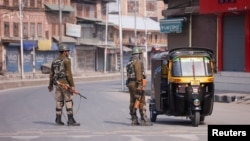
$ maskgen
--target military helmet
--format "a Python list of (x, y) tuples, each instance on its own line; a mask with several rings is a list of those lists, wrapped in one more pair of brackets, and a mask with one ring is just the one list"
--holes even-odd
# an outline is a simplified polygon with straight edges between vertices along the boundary
[(69, 51), (70, 50), (68, 46), (62, 45), (59, 46), (59, 51)]
[(132, 54), (141, 54), (142, 52), (143, 51), (139, 48), (138, 47), (134, 47), (132, 51)]

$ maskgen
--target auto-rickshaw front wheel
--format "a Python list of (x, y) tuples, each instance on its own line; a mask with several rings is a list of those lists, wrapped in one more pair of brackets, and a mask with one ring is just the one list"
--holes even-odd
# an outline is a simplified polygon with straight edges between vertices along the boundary
[(194, 111), (193, 117), (194, 116), (192, 119), (191, 117), (192, 125), (193, 126), (197, 127), (199, 125), (201, 117), (200, 115), (200, 111)]

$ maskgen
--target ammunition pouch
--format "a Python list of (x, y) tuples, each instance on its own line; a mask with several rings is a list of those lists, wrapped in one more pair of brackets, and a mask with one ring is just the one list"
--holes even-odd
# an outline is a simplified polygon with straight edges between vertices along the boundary
[(140, 94), (136, 93), (135, 95), (135, 99), (139, 100), (140, 98)]
[(143, 95), (144, 91), (145, 90), (137, 89), (136, 90), (136, 95), (140, 96)]
[(136, 81), (136, 79), (134, 78), (128, 78), (126, 81), (126, 86), (128, 86), (128, 84), (132, 81)]

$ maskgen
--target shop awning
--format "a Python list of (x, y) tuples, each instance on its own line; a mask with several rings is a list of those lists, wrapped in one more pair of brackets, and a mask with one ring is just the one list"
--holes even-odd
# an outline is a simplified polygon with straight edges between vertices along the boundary
[(26, 50), (32, 50), (34, 46), (35, 49), (37, 46), (37, 42), (35, 41), (23, 41), (23, 49)]
[(51, 40), (38, 40), (38, 50), (43, 51), (50, 51), (52, 47), (52, 43)]
[[(62, 43), (76, 43), (77, 40), (74, 38), (66, 36), (62, 36)], [(59, 36), (53, 36), (52, 38), (59, 42)]]
[(76, 15), (77, 21), (83, 21), (96, 22), (102, 22), (102, 20), (95, 18), (89, 18), (77, 16)]
[(102, 25), (106, 26), (106, 24), (109, 26), (114, 26), (116, 25), (110, 22), (107, 23), (103, 21), (102, 22), (98, 22), (95, 24)]
[(163, 33), (181, 33), (182, 31), (183, 21), (186, 21), (187, 20), (186, 17), (181, 17), (183, 18), (173, 18), (161, 19), (160, 22), (160, 32)]
[(125, 46), (123, 46), (123, 50), (124, 52), (128, 52), (132, 51), (132, 49)]
[(20, 46), (20, 43), (9, 43), (9, 45), (7, 46), (12, 47), (16, 47)]
[[(48, 10), (55, 11), (59, 11), (59, 5), (57, 4), (45, 4), (45, 8)], [(75, 11), (73, 7), (68, 5), (63, 5), (62, 10), (64, 12), (71, 12)]]

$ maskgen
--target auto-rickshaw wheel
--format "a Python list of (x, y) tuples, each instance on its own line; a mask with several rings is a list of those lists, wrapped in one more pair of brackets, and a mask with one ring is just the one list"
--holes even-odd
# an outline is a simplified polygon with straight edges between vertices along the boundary
[(150, 120), (151, 122), (155, 122), (157, 118), (157, 113), (156, 115), (155, 107), (151, 105), (150, 104), (150, 109), (149, 107), (150, 113)]
[(157, 118), (157, 114), (154, 114), (154, 111), (152, 109), (150, 112), (150, 118), (151, 122), (155, 122)]
[(199, 111), (195, 111), (194, 113), (194, 117), (190, 119), (192, 120), (192, 125), (193, 126), (197, 127), (199, 125), (201, 117), (200, 116), (200, 112)]

